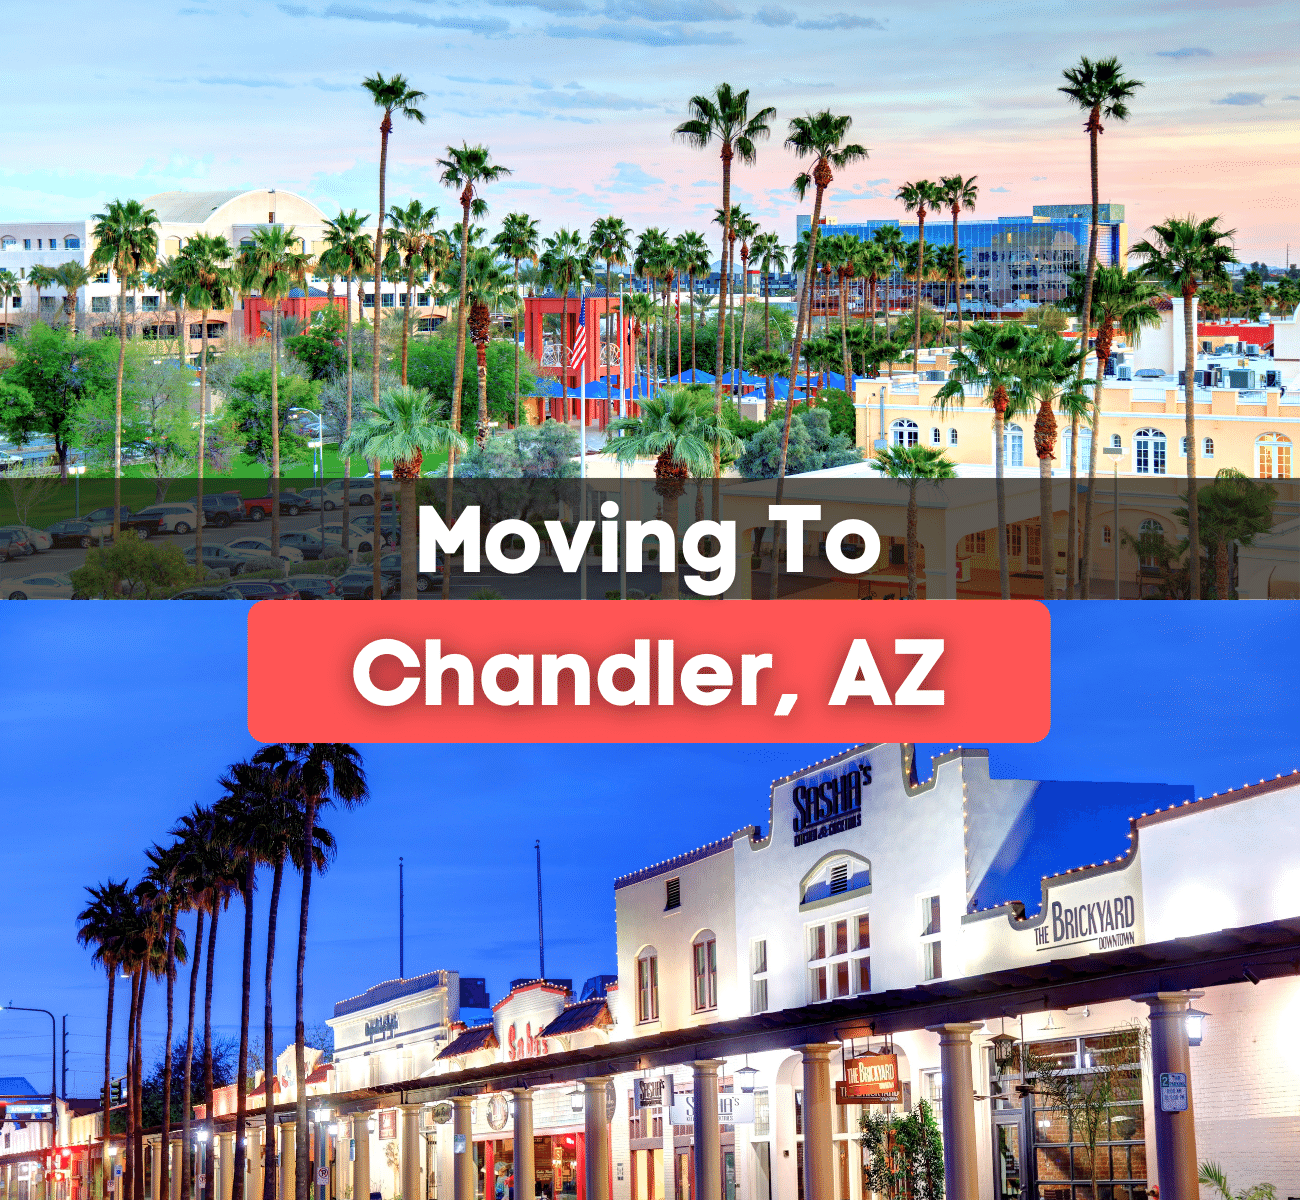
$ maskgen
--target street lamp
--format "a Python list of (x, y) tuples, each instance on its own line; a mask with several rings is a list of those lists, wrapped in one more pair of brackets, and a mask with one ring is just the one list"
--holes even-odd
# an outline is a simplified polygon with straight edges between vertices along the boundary
[(47, 1009), (10, 1005), (0, 1006), (0, 1011), (13, 1011), (43, 1013), (51, 1019), (51, 1072), (50, 1115), (53, 1132), (51, 1142), (56, 1145), (58, 1141), (58, 1115), (56, 1106), (58, 1073), (57, 1068), (57, 1024), (53, 1013)]
[(205, 1128), (200, 1128), (194, 1132), (198, 1145), (198, 1157), (199, 1161), (198, 1178), (198, 1186), (201, 1192), (210, 1194), (207, 1190), (207, 1144), (209, 1137), (209, 1130)]
[(1185, 1013), (1185, 1024), (1189, 1046), (1200, 1046), (1203, 1039), (1203, 1024), (1206, 1017), (1211, 1015), (1193, 1007), (1189, 1006)]
[(570, 1099), (571, 1109), (573, 1113), (577, 1114), (583, 1112), (583, 1092), (581, 1087), (576, 1087), (574, 1090), (568, 1093)]
[(758, 1071), (749, 1065), (746, 1057), (746, 1064), (733, 1073), (739, 1081), (742, 1093), (749, 1094), (753, 1092), (755, 1087), (755, 1081)]
[(299, 411), (316, 416), (318, 421), (318, 447), (314, 450), (313, 471), (313, 483), (316, 483), (316, 453), (319, 453), (320, 471), (319, 485), (321, 492), (319, 499), (320, 522), (322, 543), (324, 539), (324, 521), (325, 517), (324, 492), (324, 460), (323, 413), (300, 407)]
[(1114, 568), (1114, 600), (1120, 600), (1119, 577), (1119, 532), (1118, 519), (1119, 515), (1118, 496), (1118, 471), (1119, 459), (1123, 454), (1122, 446), (1111, 445), (1103, 448), (1102, 452), (1110, 458), (1114, 468), (1112, 541)]

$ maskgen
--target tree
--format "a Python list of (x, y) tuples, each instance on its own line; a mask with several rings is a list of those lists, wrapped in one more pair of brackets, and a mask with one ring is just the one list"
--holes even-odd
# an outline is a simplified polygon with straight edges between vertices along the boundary
[[(592, 224), (588, 244), (591, 255), (604, 261), (605, 291), (603, 338), (601, 365), (609, 365), (608, 347), (615, 341), (610, 326), (611, 273), (613, 265), (626, 265), (631, 251), (631, 230), (621, 218), (612, 215), (596, 219)], [(623, 363), (623, 315), (620, 311), (618, 344), (619, 348), (619, 371), (620, 379), (626, 375)]]
[(905, 210), (917, 213), (918, 225), (918, 237), (916, 257), (914, 261), (915, 280), (913, 313), (914, 365), (919, 371), (920, 327), (920, 303), (922, 278), (931, 263), (925, 256), (925, 220), (927, 212), (940, 212), (945, 205), (945, 193), (940, 185), (928, 180), (903, 183), (897, 191), (896, 199), (903, 203)]
[[(673, 130), (673, 136), (695, 149), (704, 150), (714, 143), (718, 144), (722, 167), (721, 207), (728, 219), (724, 222), (722, 244), (723, 271), (721, 275), (718, 301), (720, 317), (725, 312), (728, 288), (727, 253), (730, 237), (729, 217), (731, 212), (731, 176), (733, 160), (737, 158), (745, 165), (752, 165), (756, 159), (756, 143), (770, 138), (770, 123), (776, 115), (776, 109), (769, 106), (750, 114), (748, 88), (737, 92), (729, 83), (720, 83), (711, 95), (701, 94), (693, 96), (688, 102), (689, 118)], [(719, 319), (715, 364), (715, 405), (714, 424), (720, 426), (722, 418), (722, 381), (725, 325)], [(720, 475), (720, 448), (715, 448), (713, 459), (715, 481)], [(718, 495), (716, 482), (714, 488), (714, 520), (718, 518)]]
[(711, 261), (705, 237), (697, 231), (685, 231), (679, 238), (678, 271), (687, 276), (690, 306), (691, 356), (692, 381), (696, 381), (696, 315), (697, 299), (694, 285), (698, 277), (708, 277), (711, 267)]
[(314, 382), (338, 376), (346, 371), (346, 357), (343, 340), (345, 315), (334, 305), (312, 311), (310, 324), (300, 333), (285, 338), (286, 348), (292, 356), (307, 367)]
[(866, 1188), (886, 1200), (943, 1200), (945, 1179), (942, 1136), (928, 1102), (923, 1100), (909, 1113), (885, 1113), (865, 1107), (859, 1122), (861, 1131), (860, 1142), (867, 1163), (864, 1182)]
[[(576, 289), (580, 294), (584, 284), (594, 274), (590, 250), (577, 230), (570, 230), (562, 227), (552, 236), (543, 240), (543, 250), (539, 260), (547, 284), (562, 297), (562, 314), (560, 328), (560, 360), (561, 408), (562, 420), (568, 421), (567, 379), (569, 367), (568, 326), (567, 320), (569, 292)], [(466, 292), (462, 284), (462, 296)]]
[[(1130, 345), (1136, 345), (1144, 328), (1159, 328), (1162, 316), (1156, 306), (1159, 290), (1135, 272), (1127, 271), (1120, 265), (1098, 267), (1094, 275), (1088, 328), (1096, 330), (1096, 370), (1089, 423), (1092, 434), (1087, 468), (1088, 484), (1083, 524), (1084, 532), (1081, 573), (1082, 599), (1089, 599), (1091, 592), (1092, 533), (1093, 508), (1098, 450), (1100, 445), (1101, 391), (1105, 368), (1116, 332), (1122, 332)], [(1073, 580), (1075, 519), (1072, 511), (1076, 493), (1075, 479), (1079, 440), (1076, 420), (1072, 430), (1070, 545), (1068, 553), (1071, 568), (1067, 580), (1067, 597)], [(1086, 281), (1084, 274), (1076, 271), (1072, 276), (1064, 303), (1067, 308), (1081, 315)]]
[[(636, 418), (621, 418), (608, 424), (611, 435), (601, 452), (629, 465), (639, 458), (655, 458), (655, 491), (664, 499), (666, 523), (677, 532), (679, 503), (688, 474), (707, 475), (714, 470), (715, 447), (735, 456), (744, 448), (737, 438), (716, 420), (716, 409), (711, 412), (707, 390), (697, 386), (668, 386), (653, 397), (644, 397)], [(664, 575), (664, 598), (677, 598), (677, 578), (675, 572)]]
[[(830, 413), (823, 407), (811, 408), (798, 404), (791, 422), (786, 457), (787, 474), (796, 474), (859, 462), (862, 456), (849, 435), (832, 433)], [(769, 420), (747, 439), (736, 463), (737, 470), (746, 479), (775, 478), (780, 468), (784, 435), (784, 414), (779, 408)]]
[[(939, 188), (943, 203), (952, 213), (952, 241), (950, 251), (950, 278), (956, 285), (959, 269), (959, 236), (958, 221), (961, 210), (974, 211), (978, 197), (977, 176), (963, 178), (960, 174), (940, 177)], [(957, 349), (962, 347), (963, 327), (960, 288), (954, 285), (957, 309)]]
[(112, 598), (120, 592), (132, 599), (138, 590), (148, 599), (187, 580), (190, 575), (190, 568), (178, 546), (143, 541), (135, 536), (119, 537), (110, 548), (89, 548), (83, 565), (70, 571), (69, 576), (78, 594), (90, 597)]
[(1, 340), (5, 342), (6, 350), (8, 350), (10, 339), (10, 329), (8, 321), (8, 316), (10, 301), (16, 297), (21, 297), (22, 285), (10, 269), (0, 269), (0, 299), (3, 303), (3, 327)]
[[(1272, 527), (1272, 514), (1278, 491), (1266, 481), (1255, 482), (1235, 468), (1225, 468), (1216, 473), (1214, 482), (1196, 492), (1203, 539), (1215, 561), (1215, 598), (1225, 600), (1236, 596), (1232, 586), (1232, 544), (1251, 546), (1256, 536), (1269, 532)], [(1186, 525), (1187, 508), (1175, 508), (1172, 513)]]
[(465, 269), (465, 295), (469, 306), (468, 333), (476, 348), (476, 374), (479, 400), (475, 436), (475, 441), (481, 445), (488, 436), (488, 399), (486, 349), (490, 334), (491, 311), (501, 307), (513, 293), (511, 278), (503, 266), (497, 262), (493, 252), (485, 248), (477, 248), (472, 251)]
[[(77, 428), (79, 417), (89, 402), (113, 394), (111, 352), (105, 342), (72, 338), (66, 329), (55, 330), (41, 322), (35, 322), (25, 336), (13, 343), (14, 362), (0, 381), (0, 431), (20, 446), (39, 433), (52, 437), (61, 477), (66, 479), (71, 437)], [(115, 422), (115, 453), (120, 454), (120, 385)]]
[(114, 455), (114, 500), (113, 535), (116, 539), (120, 533), (121, 489), (121, 400), (126, 347), (125, 298), (128, 287), (137, 287), (142, 269), (156, 263), (158, 243), (158, 218), (155, 210), (146, 208), (135, 200), (113, 200), (102, 213), (94, 214), (95, 225), (92, 234), (95, 245), (90, 261), (92, 267), (110, 268), (117, 274), (119, 286), (118, 324), (119, 344)]
[(295, 1062), (297, 1141), (296, 1200), (307, 1200), (307, 1108), (305, 1048), (304, 979), (311, 879), (316, 867), (312, 856), (318, 809), (333, 803), (349, 809), (365, 803), (370, 797), (361, 757), (353, 747), (344, 743), (277, 743), (259, 750), (252, 761), (273, 767), (288, 790), (302, 806), (303, 823), (300, 843), (302, 886), (299, 920), (295, 998)]
[(263, 301), (270, 303), (272, 309), (270, 414), (271, 534), (270, 538), (273, 555), (279, 553), (280, 516), (279, 499), (281, 468), (281, 423), (279, 419), (280, 314), (282, 302), (294, 288), (305, 288), (307, 271), (312, 264), (294, 227), (259, 225), (252, 230), (252, 242), (241, 255), (251, 272)]
[(1074, 1065), (1073, 1057), (1042, 1052), (1032, 1044), (1020, 1047), (1025, 1085), (1031, 1085), (1043, 1108), (1058, 1110), (1067, 1125), (1070, 1142), (1082, 1142), (1088, 1159), (1093, 1200), (1099, 1200), (1097, 1144), (1112, 1140), (1111, 1125), (1116, 1106), (1142, 1100), (1141, 1061), (1149, 1036), (1146, 1028), (1135, 1024), (1091, 1039), (1082, 1070)]
[(270, 466), (277, 444), (283, 463), (291, 466), (309, 456), (307, 441), (290, 427), (289, 414), (293, 407), (315, 407), (319, 386), (298, 375), (285, 375), (281, 390), (287, 403), (272, 409), (272, 388), (276, 381), (273, 366), (245, 370), (232, 378), (224, 409), (232, 422), (245, 454), (265, 466)]
[(438, 213), (435, 207), (424, 207), (418, 199), (412, 199), (405, 208), (393, 204), (389, 215), (394, 227), (389, 241), (399, 257), (407, 288), (403, 319), (401, 370), (402, 383), (406, 384), (411, 309), (414, 305), (416, 276), (426, 275), (439, 259), (434, 243), (447, 235), (433, 228)]
[[(521, 262), (525, 261), (536, 264), (538, 260), (539, 234), (537, 221), (522, 213), (511, 213), (505, 217), (501, 230), (493, 241), (493, 246), (502, 256), (512, 260), (514, 267), (514, 287), (517, 294), (519, 286), (519, 270)], [(519, 330), (514, 328), (514, 425), (517, 429), (520, 424)], [(607, 258), (607, 277), (609, 264), (613, 259)], [(613, 246), (610, 252), (617, 252), (617, 246)], [(616, 218), (605, 218), (610, 222)]]
[[(445, 450), (465, 449), (466, 440), (452, 429), (449, 422), (437, 420), (428, 392), (404, 385), (382, 391), (378, 403), (367, 407), (361, 420), (345, 443), (346, 453), (356, 453), (373, 460), (390, 459), (393, 463), (393, 477), (398, 481), (403, 545), (409, 549), (402, 557), (402, 598), (417, 599), (417, 534), (418, 504), (416, 488), (424, 455)], [(374, 554), (374, 599), (383, 599), (379, 564), (381, 555)]]
[(877, 451), (872, 461), (874, 466), (883, 476), (905, 482), (908, 487), (906, 546), (908, 600), (918, 599), (917, 562), (917, 516), (917, 485), (923, 480), (928, 482), (956, 477), (955, 464), (946, 457), (942, 449), (918, 444), (911, 446), (894, 445)]
[[(551, 419), (538, 425), (517, 427), (508, 433), (492, 438), (483, 446), (471, 446), (463, 460), (460, 474), (461, 478), (530, 479), (575, 478), (581, 474), (576, 459), (581, 449), (577, 431)], [(500, 495), (499, 489), (494, 489), (493, 495)]]
[(949, 378), (936, 394), (935, 406), (942, 415), (951, 407), (964, 408), (967, 388), (976, 388), (981, 400), (993, 409), (998, 542), (1001, 598), (1010, 599), (1007, 553), (1004, 473), (1005, 445), (1005, 418), (1028, 411), (1019, 385), (1027, 342), (1033, 335), (1019, 323), (1002, 325), (981, 321), (972, 325), (964, 348), (954, 355)]
[[(456, 375), (453, 388), (452, 428), (459, 433), (461, 428), (461, 390), (463, 385), (464, 353), (466, 347), (468, 312), (466, 294), (467, 279), (463, 268), (468, 259), (471, 216), (480, 219), (487, 214), (488, 208), (480, 193), (483, 186), (513, 174), (507, 167), (492, 163), (489, 149), (482, 145), (471, 146), (464, 141), (461, 147), (447, 146), (447, 157), (438, 159), (437, 163), (443, 168), (440, 179), (444, 186), (459, 190), (459, 200), (462, 211), (461, 239), (459, 261), (461, 265), (457, 328)], [(454, 472), (454, 451), (448, 460), (448, 478)]]
[(1200, 543), (1198, 523), (1199, 506), (1195, 503), (1196, 483), (1195, 389), (1196, 344), (1195, 299), (1201, 282), (1226, 279), (1226, 266), (1237, 261), (1230, 242), (1236, 231), (1221, 229), (1217, 217), (1198, 219), (1193, 215), (1184, 218), (1169, 218), (1164, 224), (1151, 227), (1151, 236), (1132, 247), (1132, 252), (1145, 259), (1140, 271), (1144, 278), (1159, 282), (1182, 297), (1184, 332), (1184, 390), (1187, 479), (1189, 507), (1190, 587), (1192, 598), (1200, 599)]
[(754, 374), (762, 375), (766, 378), (764, 419), (771, 417), (775, 394), (775, 376), (787, 368), (787, 361), (783, 352), (769, 349), (750, 352), (746, 365)]
[(53, 281), (64, 290), (63, 310), (65, 326), (75, 335), (74, 317), (79, 291), (93, 281), (93, 276), (82, 263), (70, 260), (54, 269)]
[[(858, 144), (844, 142), (853, 121), (849, 115), (836, 115), (825, 109), (819, 113), (791, 119), (785, 146), (799, 157), (812, 159), (811, 169), (796, 176), (792, 186), (793, 193), (802, 201), (810, 187), (814, 188), (815, 196), (805, 274), (796, 321), (790, 372), (791, 389), (783, 433), (782, 467), (778, 470), (775, 503), (782, 503), (785, 469), (784, 465), (802, 345), (802, 321), (805, 315), (811, 320), (811, 313), (821, 209), (826, 190), (834, 178), (834, 172), (867, 159), (868, 151)], [(774, 556), (769, 598), (777, 598), (779, 546)]]
[(54, 268), (44, 264), (36, 264), (28, 272), (28, 283), (35, 291), (36, 304), (33, 313), (33, 320), (38, 319), (41, 307), (41, 292), (55, 284)]
[(905, 254), (905, 244), (900, 227), (889, 225), (877, 229), (872, 236), (872, 240), (880, 249), (886, 260), (886, 269), (884, 273), (889, 281), (886, 286), (884, 313), (886, 339), (890, 336), (889, 316), (890, 312), (890, 288), (893, 273), (904, 260)]
[(1214, 1189), (1223, 1200), (1276, 1200), (1276, 1187), (1270, 1183), (1259, 1183), (1235, 1192), (1231, 1188), (1224, 1171), (1218, 1163), (1210, 1161), (1200, 1163), (1198, 1178), (1200, 1184)]

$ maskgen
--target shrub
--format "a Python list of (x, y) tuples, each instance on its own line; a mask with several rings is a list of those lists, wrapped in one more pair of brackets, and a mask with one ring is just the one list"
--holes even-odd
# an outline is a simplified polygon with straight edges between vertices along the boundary
[(268, 555), (261, 555), (246, 560), (240, 573), (245, 576), (250, 576), (255, 573), (273, 572), (274, 576), (278, 577), (284, 574), (284, 563), (281, 559)]

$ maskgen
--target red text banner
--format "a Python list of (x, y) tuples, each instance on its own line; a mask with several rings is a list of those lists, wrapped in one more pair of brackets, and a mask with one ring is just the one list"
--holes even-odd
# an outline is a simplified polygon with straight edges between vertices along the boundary
[(956, 605), (798, 600), (769, 604), (557, 600), (432, 603), (257, 604), (250, 610), (248, 643), (249, 729), (261, 741), (303, 741), (488, 743), (925, 741), (958, 743), (1038, 741), (1050, 729), (1050, 618), (1046, 606), (1032, 601), (1015, 605), (1015, 639), (1006, 637), (1007, 605), (995, 600)]

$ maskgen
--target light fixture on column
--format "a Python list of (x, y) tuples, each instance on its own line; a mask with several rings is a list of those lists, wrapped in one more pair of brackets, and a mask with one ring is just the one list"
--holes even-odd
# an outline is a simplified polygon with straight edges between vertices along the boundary
[(1202, 1043), (1203, 1035), (1203, 1021), (1209, 1014), (1190, 1006), (1185, 1013), (1185, 1022), (1189, 1046), (1198, 1046)]
[(367, 1119), (367, 1129), (369, 1133), (375, 1133), (377, 1130), (377, 1120), (373, 1115)]
[(206, 1142), (209, 1137), (209, 1131), (205, 1128), (201, 1128), (196, 1131), (196, 1139), (201, 1142)]
[(999, 1076), (1006, 1075), (1017, 1058), (1017, 1043), (1014, 1036), (1001, 1032), (991, 1038), (991, 1042), (994, 1063)]
[(315, 1111), (316, 1120), (320, 1123), (323, 1123), (329, 1121), (331, 1114), (330, 1108), (322, 1107)]
[(576, 1087), (574, 1090), (568, 1093), (572, 1112), (576, 1114), (583, 1112), (583, 1091), (581, 1087)]

